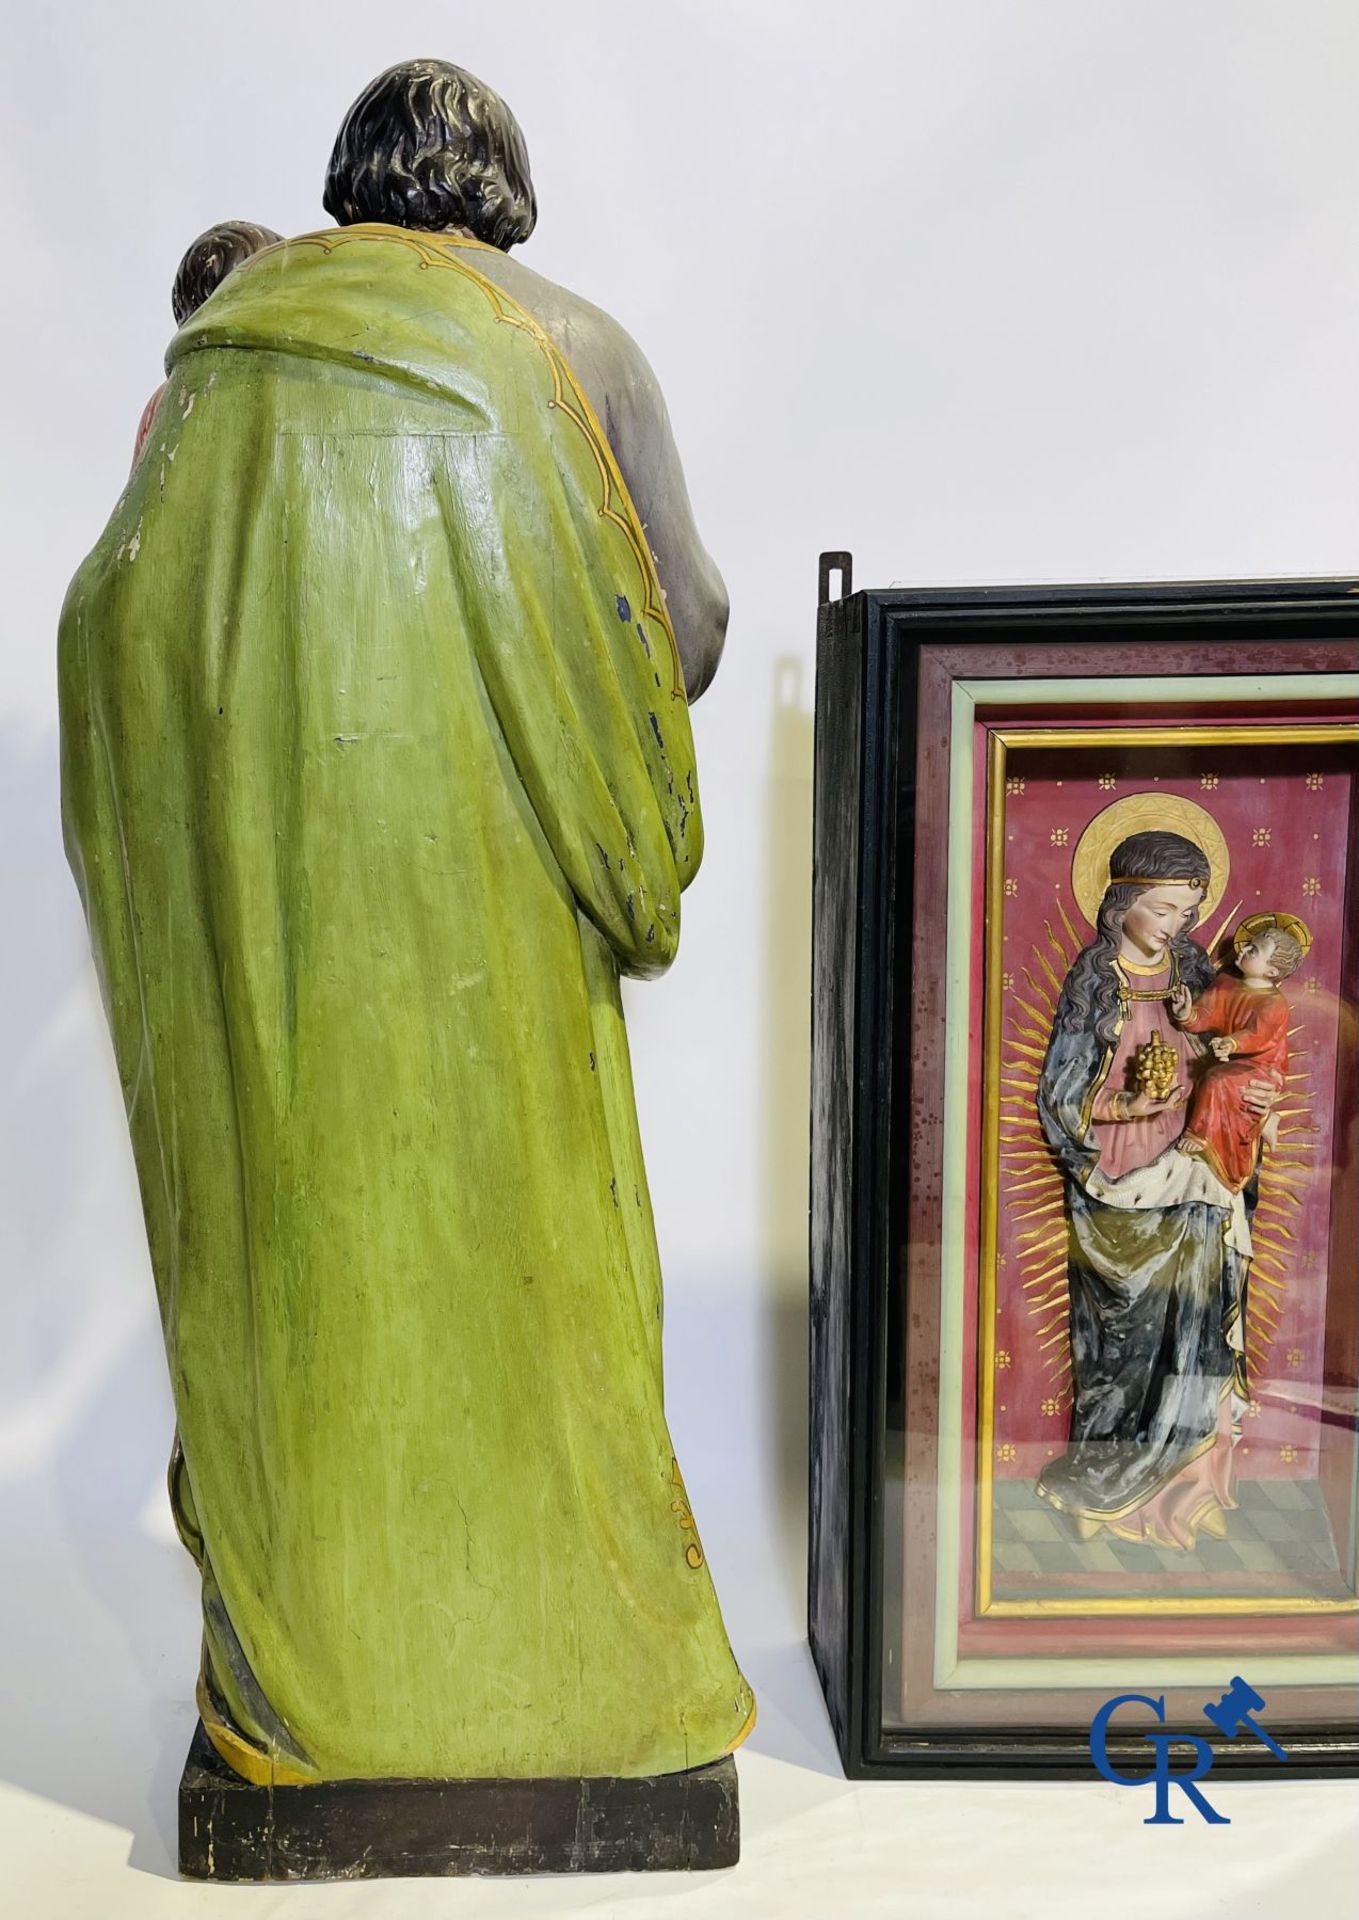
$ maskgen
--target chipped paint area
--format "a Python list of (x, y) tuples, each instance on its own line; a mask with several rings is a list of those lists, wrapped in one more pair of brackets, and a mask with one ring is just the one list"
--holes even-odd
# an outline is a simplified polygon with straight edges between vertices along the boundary
[(141, 549), (141, 536), (142, 520), (139, 515), (137, 524), (130, 537), (116, 548), (115, 562), (120, 562), (125, 558), (130, 562), (135, 562)]

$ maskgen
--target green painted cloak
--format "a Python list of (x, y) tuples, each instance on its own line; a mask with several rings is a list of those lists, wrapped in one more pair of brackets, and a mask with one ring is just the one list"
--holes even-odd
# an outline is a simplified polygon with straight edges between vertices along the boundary
[(63, 811), (124, 1087), (181, 1437), (171, 1494), (204, 1577), (204, 1719), (224, 1753), (253, 1778), (640, 1775), (706, 1763), (742, 1736), (753, 1702), (730, 1652), (666, 1427), (661, 1380), (661, 1282), (631, 1084), (618, 974), (658, 975), (677, 950), (681, 892), (700, 864), (701, 824), (682, 675), (649, 550), (605, 439), (567, 364), (532, 318), (477, 272), (474, 249), (369, 226), (287, 242), (237, 270), (175, 338), (153, 431), (109, 527), (70, 588), (59, 639)]

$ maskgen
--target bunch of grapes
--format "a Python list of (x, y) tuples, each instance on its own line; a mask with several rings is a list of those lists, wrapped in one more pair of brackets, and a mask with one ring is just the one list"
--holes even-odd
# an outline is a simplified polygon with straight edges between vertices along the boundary
[(1159, 1033), (1154, 1033), (1150, 1039), (1136, 1048), (1133, 1062), (1134, 1078), (1137, 1090), (1157, 1100), (1165, 1100), (1172, 1092), (1177, 1081), (1178, 1069), (1177, 1055), (1170, 1047), (1164, 1044)]

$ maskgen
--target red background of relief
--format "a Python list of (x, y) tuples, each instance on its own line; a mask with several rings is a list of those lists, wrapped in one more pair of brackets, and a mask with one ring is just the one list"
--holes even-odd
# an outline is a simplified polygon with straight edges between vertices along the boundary
[[(1251, 1378), (1253, 1407), (1236, 1458), (1242, 1477), (1316, 1476), (1326, 1302), (1342, 936), (1351, 781), (1337, 749), (1282, 747), (1178, 750), (1119, 747), (1010, 755), (1009, 772), (1024, 782), (1005, 799), (1005, 874), (1013, 889), (1003, 902), (1004, 981), (1035, 1005), (1025, 968), (1051, 998), (1053, 986), (1034, 955), (1041, 948), (1060, 979), (1063, 971), (1046, 938), (1045, 921), (1070, 946), (1057, 906), (1058, 897), (1082, 941), (1092, 936), (1071, 892), (1071, 859), (1085, 825), (1109, 803), (1140, 790), (1180, 794), (1213, 815), (1226, 840), (1232, 868), (1223, 898), (1198, 931), (1201, 938), (1220, 929), (1225, 911), (1241, 902), (1227, 929), (1253, 910), (1285, 910), (1301, 915), (1314, 933), (1312, 952), (1283, 988), (1291, 1006), (1290, 1075), (1307, 1075), (1289, 1086), (1285, 1118), (1281, 1157), (1307, 1160), (1312, 1172), (1290, 1170), (1301, 1205), (1284, 1222), (1293, 1239), (1272, 1250), (1286, 1268), (1275, 1331), (1257, 1317), (1251, 1345), (1264, 1350)], [(1032, 1311), (1020, 1285), (1022, 1234), (1047, 1221), (1016, 1219), (1043, 1191), (1008, 1197), (1009, 1171), (1002, 1170), (998, 1243), (994, 1473), (1032, 1478), (1064, 1447), (1070, 1403), (1049, 1365), (1064, 1345), (1040, 1352), (1040, 1318)], [(1005, 1040), (1017, 1025), (1033, 1024), (1005, 992)], [(1280, 1217), (1261, 1214), (1256, 1227), (1275, 1227)], [(1261, 1199), (1275, 1188), (1265, 1165)]]

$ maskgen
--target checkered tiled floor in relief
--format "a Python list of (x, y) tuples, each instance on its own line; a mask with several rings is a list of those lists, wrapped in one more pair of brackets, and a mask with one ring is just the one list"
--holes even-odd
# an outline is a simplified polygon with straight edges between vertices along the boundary
[(1267, 1584), (1270, 1591), (1341, 1598), (1352, 1591), (1341, 1576), (1330, 1526), (1315, 1483), (1281, 1479), (1239, 1482), (1236, 1490), (1239, 1506), (1226, 1515), (1228, 1538), (1218, 1541), (1201, 1533), (1193, 1551), (1183, 1551), (1121, 1542), (1104, 1535), (1088, 1543), (1077, 1539), (1067, 1519), (1037, 1499), (1031, 1480), (996, 1481), (993, 1535), (993, 1577), (997, 1597), (1032, 1595), (1036, 1580), (1075, 1574), (1111, 1576), (1114, 1586), (1146, 1580), (1154, 1591), (1168, 1571), (1179, 1576), (1174, 1587), (1181, 1592), (1196, 1575), (1207, 1592), (1221, 1592), (1233, 1573), (1249, 1573), (1257, 1591), (1261, 1575), (1278, 1577)]

